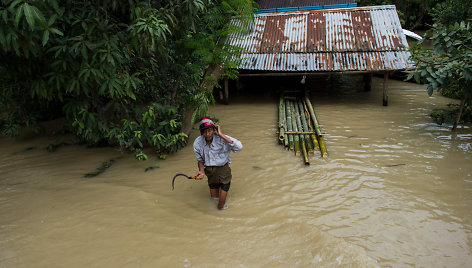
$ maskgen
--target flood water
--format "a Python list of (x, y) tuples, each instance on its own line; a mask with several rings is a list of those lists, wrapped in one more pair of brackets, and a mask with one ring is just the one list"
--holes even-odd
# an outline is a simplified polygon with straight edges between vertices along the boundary
[[(115, 148), (87, 148), (77, 145), (64, 146), (51, 153), (45, 149), (51, 143), (70, 142), (61, 136), (45, 137), (0, 138), (0, 267), (374, 267), (378, 266), (465, 267), (472, 263), (472, 132), (470, 127), (460, 128), (454, 136), (448, 128), (435, 125), (429, 116), (431, 109), (443, 106), (451, 101), (438, 95), (429, 97), (420, 85), (390, 80), (389, 107), (382, 107), (382, 79), (374, 78), (371, 92), (360, 91), (349, 77), (310, 82), (310, 86), (319, 85), (319, 90), (312, 91), (311, 98), (324, 131), (329, 157), (323, 160), (318, 153), (310, 157), (310, 166), (277, 143), (276, 134), (278, 99), (271, 87), (276, 87), (278, 81), (233, 95), (229, 106), (217, 104), (211, 108), (210, 115), (218, 118), (224, 133), (242, 141), (244, 149), (232, 156), (233, 181), (229, 193), (228, 209), (220, 212), (210, 199), (206, 181), (176, 180), (175, 191), (171, 190), (171, 179), (177, 173), (195, 174), (197, 168), (191, 145), (162, 161), (152, 156), (146, 161), (139, 162), (130, 155), (121, 156)], [(85, 178), (84, 174), (92, 172), (111, 159), (115, 160), (112, 166), (97, 177)], [(195, 130), (190, 137), (192, 141), (199, 134)], [(248, 80), (245, 88), (250, 88), (252, 81)]]

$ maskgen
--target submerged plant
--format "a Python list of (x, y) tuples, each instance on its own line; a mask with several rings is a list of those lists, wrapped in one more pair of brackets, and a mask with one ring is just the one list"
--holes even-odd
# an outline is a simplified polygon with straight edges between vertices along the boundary
[(115, 161), (114, 159), (111, 159), (107, 161), (105, 160), (102, 161), (102, 165), (98, 168), (97, 167), (96, 171), (89, 173), (87, 173), (83, 176), (86, 178), (96, 177), (97, 176), (104, 172), (113, 165)]
[[(460, 104), (453, 104), (451, 103), (446, 106), (449, 108), (437, 108), (432, 110), (431, 116), (436, 123), (441, 125), (442, 124), (454, 124), (455, 121), (460, 108)], [(465, 107), (462, 113), (461, 120), (458, 122), (461, 124), (468, 123), (472, 123), (472, 107), (468, 106), (466, 107)]]

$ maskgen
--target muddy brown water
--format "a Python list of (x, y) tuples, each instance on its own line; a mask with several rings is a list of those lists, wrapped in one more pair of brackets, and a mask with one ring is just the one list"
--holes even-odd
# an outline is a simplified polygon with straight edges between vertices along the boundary
[[(243, 151), (232, 155), (233, 182), (229, 194), (228, 210), (219, 211), (209, 197), (206, 182), (177, 179), (175, 191), (171, 191), (171, 179), (175, 173), (195, 174), (196, 164), (191, 145), (162, 161), (152, 157), (147, 161), (140, 162), (127, 155), (121, 157), (118, 150), (111, 148), (87, 148), (76, 145), (64, 146), (51, 153), (45, 149), (48, 144), (68, 141), (63, 137), (44, 137), (0, 138), (0, 267), (373, 267), (378, 266), (465, 267), (472, 263), (472, 136), (470, 127), (463, 127), (453, 136), (447, 127), (434, 125), (429, 116), (430, 109), (447, 104), (450, 100), (437, 96), (429, 97), (419, 85), (391, 80), (388, 107), (382, 107), (381, 79), (374, 78), (372, 91), (366, 92), (345, 86), (354, 84), (339, 78), (328, 83), (312, 93), (312, 101), (324, 130), (329, 157), (323, 160), (318, 154), (310, 157), (311, 166), (305, 166), (301, 158), (286, 150), (276, 142), (277, 96), (269, 90), (260, 89), (234, 94), (230, 105), (212, 105), (210, 114), (220, 119), (223, 132), (242, 141)], [(110, 159), (115, 159), (114, 165), (95, 178), (84, 178), (84, 174), (91, 172)], [(191, 141), (199, 133), (193, 131)]]

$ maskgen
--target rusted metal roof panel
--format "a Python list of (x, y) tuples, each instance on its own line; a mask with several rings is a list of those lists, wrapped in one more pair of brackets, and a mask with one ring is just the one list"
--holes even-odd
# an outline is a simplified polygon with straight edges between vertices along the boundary
[(231, 39), (230, 44), (240, 46), (244, 52), (240, 69), (284, 71), (347, 71), (351, 70), (360, 71), (372, 71), (405, 69), (412, 66), (408, 61), (409, 54), (406, 50), (408, 45), (394, 6), (378, 6), (376, 7), (350, 8), (333, 10), (318, 10), (260, 14), (256, 16), (249, 35), (237, 34)]
[(294, 7), (317, 6), (333, 5), (348, 4), (354, 4), (357, 2), (354, 0), (291, 0), (258, 0), (260, 1), (256, 1), (259, 5), (260, 9), (270, 9), (277, 8)]
[(330, 53), (326, 52), (316, 53), (290, 53), (272, 54), (268, 53), (260, 54), (242, 54), (239, 69), (250, 70), (290, 71), (307, 72), (313, 71), (318, 72), (331, 71), (335, 72), (358, 71), (373, 71), (396, 70), (405, 69), (405, 66), (410, 66), (408, 60), (410, 53), (406, 51), (386, 51), (382, 52), (346, 52)]
[[(242, 48), (245, 52), (250, 53), (259, 53), (261, 48), (262, 40), (265, 28), (267, 17), (263, 16), (256, 16), (254, 19), (253, 24), (249, 33), (245, 34), (241, 32), (234, 35), (230, 43), (235, 46)], [(233, 22), (237, 26), (243, 28), (243, 27), (237, 20)]]

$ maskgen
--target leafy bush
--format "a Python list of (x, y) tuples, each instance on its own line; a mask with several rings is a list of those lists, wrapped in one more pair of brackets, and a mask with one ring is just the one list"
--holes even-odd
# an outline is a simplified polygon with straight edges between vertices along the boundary
[(184, 146), (187, 137), (182, 128), (183, 123), (190, 120), (187, 115), (195, 116), (206, 112), (212, 99), (211, 92), (201, 86), (207, 70), (212, 66), (225, 66), (224, 74), (230, 74), (232, 50), (224, 46), (224, 39), (236, 29), (229, 26), (229, 18), (234, 15), (249, 19), (252, 14), (253, 0), (212, 1), (208, 0), (164, 1), (108, 0), (103, 1), (43, 0), (1, 0), (0, 6), (0, 130), (3, 135), (17, 136), (24, 127), (39, 131), (39, 122), (65, 116), (68, 123), (68, 129), (82, 141), (93, 144), (119, 144), (123, 150), (134, 151), (139, 159), (148, 158), (141, 150), (147, 146), (153, 147), (162, 158)]
[[(168, 153), (172, 153), (186, 145), (186, 142), (188, 137), (185, 133), (179, 132), (182, 123), (177, 120), (176, 111), (174, 107), (160, 105), (156, 103), (152, 103), (147, 110), (137, 112), (140, 117), (139, 121), (122, 119), (122, 124), (115, 124), (110, 130), (107, 135), (109, 139), (117, 141), (121, 147), (136, 152), (137, 159), (147, 159), (147, 156), (142, 151), (145, 145), (154, 147), (160, 158), (164, 159)], [(76, 125), (81, 123), (79, 121)]]
[(435, 22), (439, 24), (445, 25), (449, 25), (453, 24), (457, 22), (466, 21), (472, 19), (472, 10), (470, 7), (470, 0), (446, 0), (439, 3), (431, 10), (431, 14)]
[[(452, 129), (453, 131), (459, 122), (464, 110), (472, 101), (472, 73), (471, 69), (472, 63), (472, 26), (471, 21), (464, 21), (464, 15), (471, 11), (457, 12), (458, 7), (463, 7), (467, 6), (466, 1), (446, 1), (437, 7), (441, 12), (435, 14), (436, 22), (431, 29), (427, 31), (423, 39), (417, 44), (420, 44), (425, 41), (431, 41), (434, 49), (426, 49), (419, 46), (415, 46), (411, 49), (412, 57), (416, 64), (416, 72), (410, 74), (408, 78), (414, 77), (418, 83), (420, 79), (426, 79), (429, 96), (436, 90), (448, 96), (461, 99), (461, 104), (457, 112), (457, 116)], [(438, 118), (443, 116), (435, 116)]]
[(428, 24), (431, 25), (432, 23), (432, 18), (430, 13), (433, 8), (437, 4), (441, 2), (440, 0), (431, 0), (427, 1), (421, 0), (399, 1), (389, 0), (359, 0), (355, 2), (357, 2), (359, 6), (391, 5), (395, 5), (400, 19), (401, 24), (404, 28), (412, 30), (415, 29), (424, 29)]
[[(454, 124), (458, 113), (459, 111), (459, 104), (452, 104), (452, 103), (447, 105), (448, 108), (438, 108), (433, 110), (431, 114), (431, 116), (436, 123), (441, 125), (441, 124), (445, 123), (450, 124)], [(468, 123), (472, 123), (472, 109), (469, 105), (463, 112), (461, 119), (459, 123), (461, 124)]]

